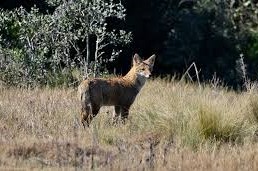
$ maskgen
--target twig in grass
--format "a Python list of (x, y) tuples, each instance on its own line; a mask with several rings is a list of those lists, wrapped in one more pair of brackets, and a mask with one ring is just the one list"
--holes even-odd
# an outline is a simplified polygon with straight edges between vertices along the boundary
[(216, 73), (215, 71), (214, 76), (213, 74), (211, 81), (210, 79), (210, 84), (213, 89), (217, 89), (221, 83), (221, 81), (218, 77), (217, 79)]
[(44, 168), (42, 167), (52, 166), (53, 165), (51, 161), (51, 160), (44, 159), (39, 157), (32, 157), (31, 160), (34, 160), (40, 163), (41, 165), (42, 170)]
[(238, 71), (242, 78), (244, 83), (242, 84), (244, 84), (244, 88), (248, 91), (250, 91), (251, 87), (250, 89), (251, 85), (250, 87), (250, 81), (247, 75), (247, 67), (245, 63), (244, 62), (244, 55), (242, 54), (240, 54), (240, 58), (236, 61), (236, 70)]
[(75, 81), (69, 84), (68, 87), (74, 86), (78, 84), (80, 81), (78, 80), (76, 81)]
[(150, 144), (150, 152), (149, 156), (150, 154), (149, 159), (149, 165), (150, 169), (154, 169), (154, 163), (155, 157), (154, 146), (154, 142), (151, 141)]
[(171, 147), (173, 143), (173, 140), (169, 140), (168, 142), (164, 147), (163, 163), (164, 166), (166, 166), (168, 162), (167, 161), (167, 156)]
[(200, 71), (198, 71), (197, 67), (194, 61), (188, 68), (181, 78), (179, 82), (180, 82), (184, 79), (186, 75), (190, 78), (191, 81), (193, 81), (193, 80), (189, 72), (192, 67), (194, 67), (194, 68), (196, 75), (199, 87), (201, 90), (201, 86), (199, 76)]
[(77, 118), (75, 117), (73, 129), (74, 144), (75, 145), (74, 152), (74, 170), (77, 171), (77, 155), (78, 143), (77, 145), (78, 140), (78, 136), (76, 131), (77, 125), (76, 127), (77, 123), (76, 125)]
[(149, 155), (147, 159), (146, 160), (148, 163), (149, 168), (152, 170), (154, 170), (155, 164), (155, 156), (156, 158), (155, 153), (155, 148), (159, 143), (159, 141), (156, 142), (154, 139), (150, 138), (149, 141)]
[(91, 169), (94, 169), (95, 165), (94, 167), (94, 150), (95, 152), (98, 144), (98, 140), (97, 137), (98, 139), (98, 134), (95, 122), (92, 127), (92, 141), (91, 156)]
[(59, 167), (61, 167), (61, 158), (60, 160), (61, 156), (60, 151), (61, 151), (58, 141), (58, 140), (57, 138), (55, 143), (56, 147), (56, 153), (57, 151), (56, 157), (57, 155), (56, 161)]

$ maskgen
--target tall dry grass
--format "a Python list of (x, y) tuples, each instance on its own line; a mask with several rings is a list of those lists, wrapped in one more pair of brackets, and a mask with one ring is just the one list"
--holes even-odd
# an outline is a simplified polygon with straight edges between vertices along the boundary
[(167, 81), (156, 79), (148, 82), (138, 96), (131, 109), (130, 117), (126, 124), (111, 125), (111, 116), (114, 108), (108, 107), (103, 107), (100, 113), (93, 121), (90, 128), (83, 129), (79, 122), (79, 104), (75, 89), (68, 88), (50, 89), (46, 88), (29, 90), (29, 89), (10, 88), (0, 87), (0, 169), (12, 169), (16, 168), (23, 169), (58, 169), (133, 170), (153, 169), (159, 170), (258, 170), (257, 134), (258, 116), (258, 92), (254, 86), (246, 92), (238, 93), (216, 85), (204, 85), (200, 87), (192, 84), (175, 81)]

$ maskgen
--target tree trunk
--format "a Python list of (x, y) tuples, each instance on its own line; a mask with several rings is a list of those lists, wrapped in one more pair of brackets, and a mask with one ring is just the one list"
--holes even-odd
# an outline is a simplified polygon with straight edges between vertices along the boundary
[(86, 59), (84, 62), (84, 76), (85, 78), (83, 79), (88, 78), (88, 68), (89, 64), (90, 52), (89, 39), (89, 35), (87, 32), (86, 39), (86, 47), (87, 45)]
[(97, 38), (95, 48), (94, 64), (93, 74), (95, 79), (97, 71), (98, 58), (99, 44), (99, 38), (97, 35)]

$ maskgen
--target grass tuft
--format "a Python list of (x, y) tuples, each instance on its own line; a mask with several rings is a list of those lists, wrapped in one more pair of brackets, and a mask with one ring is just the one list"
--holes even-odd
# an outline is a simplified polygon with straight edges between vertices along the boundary
[(232, 118), (224, 118), (222, 114), (218, 112), (208, 108), (201, 108), (198, 114), (198, 125), (200, 133), (203, 137), (205, 139), (210, 139), (212, 140), (226, 142), (240, 140), (242, 139), (244, 135), (242, 135), (245, 130), (243, 123), (241, 123), (241, 120), (236, 120)]

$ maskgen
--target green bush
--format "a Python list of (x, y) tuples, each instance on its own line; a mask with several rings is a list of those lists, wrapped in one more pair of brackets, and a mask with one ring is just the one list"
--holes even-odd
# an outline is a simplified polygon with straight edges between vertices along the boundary
[[(120, 19), (124, 19), (125, 15), (125, 8), (119, 3), (114, 3), (112, 0), (107, 2), (99, 1), (89, 2), (85, 0), (81, 0), (73, 2), (64, 2), (57, 6), (53, 14), (41, 14), (37, 8), (32, 8), (29, 13), (24, 8), (15, 9), (11, 11), (0, 11), (0, 55), (4, 57), (0, 59), (0, 79), (7, 84), (29, 86), (52, 84), (69, 84), (79, 78), (73, 78), (72, 71), (76, 69), (82, 71), (81, 75), (85, 75), (85, 73), (92, 72), (96, 75), (105, 62), (103, 59), (103, 55), (109, 56), (106, 54), (107, 47), (129, 43), (132, 35), (122, 30), (107, 30), (106, 18), (113, 17)], [(121, 50), (115, 48), (108, 58), (110, 60), (114, 59)], [(95, 44), (97, 48), (90, 48)]]

